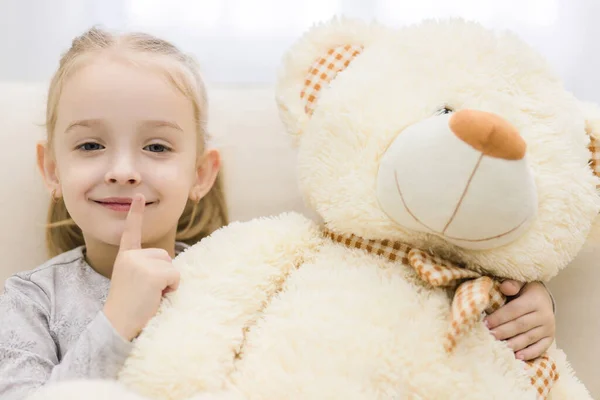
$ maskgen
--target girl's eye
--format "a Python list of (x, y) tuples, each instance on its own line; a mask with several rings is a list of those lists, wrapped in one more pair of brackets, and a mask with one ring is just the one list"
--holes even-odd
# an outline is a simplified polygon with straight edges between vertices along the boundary
[(157, 153), (170, 151), (171, 149), (168, 147), (164, 145), (160, 144), (151, 144), (143, 148), (151, 152), (157, 152)]
[(78, 146), (78, 149), (85, 151), (94, 151), (104, 149), (104, 146), (100, 145), (102, 144), (92, 142), (88, 142)]

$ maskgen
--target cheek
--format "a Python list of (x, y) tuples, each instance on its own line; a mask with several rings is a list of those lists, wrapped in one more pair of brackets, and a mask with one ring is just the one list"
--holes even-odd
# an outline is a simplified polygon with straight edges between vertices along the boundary
[(159, 184), (162, 186), (174, 188), (179, 187), (188, 189), (193, 185), (195, 178), (195, 163), (190, 160), (185, 160), (175, 160), (161, 163), (160, 165), (153, 163), (147, 167), (147, 170), (151, 172), (148, 175), (148, 179), (152, 180), (155, 184)]
[(69, 192), (78, 191), (76, 192), (86, 191), (95, 184), (104, 179), (104, 169), (100, 162), (93, 160), (77, 160), (71, 157), (65, 157), (62, 162), (57, 164), (57, 176), (64, 191)]

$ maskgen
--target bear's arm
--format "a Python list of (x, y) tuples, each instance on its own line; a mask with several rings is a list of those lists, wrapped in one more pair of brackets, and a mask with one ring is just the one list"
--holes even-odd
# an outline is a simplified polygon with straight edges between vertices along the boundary
[(243, 346), (245, 332), (260, 315), (263, 308), (281, 288), (288, 274), (314, 253), (323, 240), (317, 224), (298, 214), (290, 213), (274, 217), (230, 224), (188, 249), (174, 260), (174, 266), (182, 272), (179, 290), (168, 295), (157, 315), (149, 323), (136, 342), (132, 352), (119, 376), (120, 380), (137, 391), (155, 398), (178, 399), (206, 390), (212, 391), (222, 386), (232, 370), (235, 359)]

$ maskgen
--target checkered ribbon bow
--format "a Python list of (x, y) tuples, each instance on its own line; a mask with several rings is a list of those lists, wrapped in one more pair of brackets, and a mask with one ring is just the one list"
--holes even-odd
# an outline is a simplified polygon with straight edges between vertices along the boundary
[[(446, 287), (455, 289), (451, 310), (451, 326), (446, 336), (444, 345), (447, 352), (452, 352), (455, 348), (460, 337), (481, 321), (484, 313), (490, 313), (496, 310), (506, 303), (506, 298), (500, 290), (500, 282), (488, 276), (484, 276), (477, 272), (460, 267), (448, 261), (420, 250), (411, 248), (405, 244), (386, 240), (367, 240), (354, 235), (343, 235), (324, 229), (324, 234), (334, 241), (345, 245), (349, 247), (358, 248), (387, 258), (391, 261), (399, 261), (414, 268), (420, 278), (434, 287)], [(559, 376), (555, 363), (547, 354), (525, 363), (529, 374), (531, 383), (535, 388), (538, 394), (538, 399), (546, 399), (552, 387), (553, 383), (557, 381)]]

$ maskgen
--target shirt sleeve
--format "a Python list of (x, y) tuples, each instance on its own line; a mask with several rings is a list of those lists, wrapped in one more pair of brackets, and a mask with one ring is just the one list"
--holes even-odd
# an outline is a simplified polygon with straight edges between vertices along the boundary
[(4, 293), (0, 297), (0, 398), (10, 400), (23, 399), (37, 389), (50, 382), (83, 378), (115, 379), (133, 345), (121, 337), (114, 329), (103, 313), (100, 310), (74, 343), (62, 357), (58, 354), (57, 346), (50, 328), (49, 300), (43, 292), (34, 282), (14, 277), (7, 280)]

